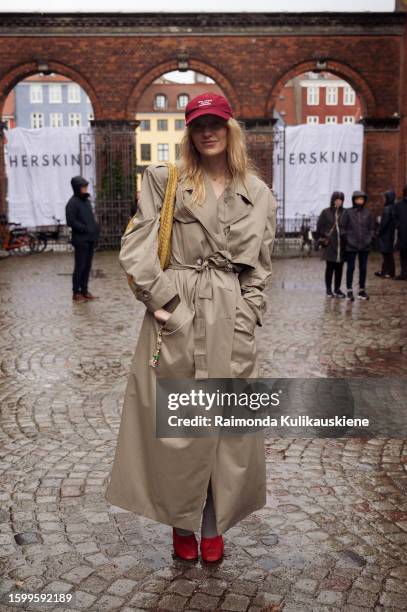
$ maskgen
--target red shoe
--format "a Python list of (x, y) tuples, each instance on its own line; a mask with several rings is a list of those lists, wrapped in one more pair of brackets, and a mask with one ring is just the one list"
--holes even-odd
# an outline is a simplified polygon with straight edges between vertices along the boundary
[(198, 547), (196, 538), (194, 534), (187, 536), (181, 536), (176, 533), (175, 528), (173, 528), (173, 542), (174, 552), (176, 556), (180, 557), (185, 560), (196, 560), (198, 557)]
[(218, 535), (211, 538), (201, 538), (200, 548), (201, 550), (202, 560), (206, 561), (211, 562), (219, 561), (223, 556), (224, 552), (224, 543), (222, 535)]

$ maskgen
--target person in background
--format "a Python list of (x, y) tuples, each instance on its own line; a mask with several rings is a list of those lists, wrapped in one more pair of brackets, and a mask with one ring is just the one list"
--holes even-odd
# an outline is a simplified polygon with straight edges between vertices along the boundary
[(407, 184), (403, 190), (403, 197), (394, 207), (394, 214), (395, 224), (398, 235), (398, 246), (400, 250), (400, 263), (401, 269), (399, 275), (395, 277), (395, 280), (407, 280)]
[(67, 224), (72, 230), (72, 238), (71, 242), (74, 248), (75, 254), (75, 263), (72, 277), (73, 287), (73, 300), (79, 302), (83, 302), (97, 298), (88, 291), (88, 281), (91, 268), (95, 244), (99, 236), (99, 227), (96, 221), (89, 198), (88, 185), (88, 181), (81, 176), (76, 176), (71, 179), (71, 185), (74, 193), (66, 205), (66, 218)]
[(358, 258), (359, 264), (359, 289), (358, 298), (364, 300), (370, 299), (365, 288), (366, 283), (367, 267), (368, 257), (374, 233), (374, 220), (370, 211), (366, 208), (367, 194), (361, 191), (354, 191), (352, 197), (352, 209), (345, 209), (344, 220), (344, 227), (346, 242), (345, 246), (347, 266), (346, 280), (347, 288), (347, 299), (354, 302), (353, 285), (353, 278), (356, 258)]
[(384, 207), (380, 222), (378, 234), (379, 242), (379, 249), (383, 258), (381, 271), (374, 272), (376, 276), (384, 278), (393, 278), (395, 274), (394, 245), (395, 231), (394, 209), (395, 205), (396, 195), (394, 191), (388, 191), (384, 193)]
[[(345, 298), (345, 294), (341, 290), (341, 286), (344, 258), (344, 254), (343, 205), (345, 197), (343, 192), (336, 191), (331, 195), (330, 206), (322, 210), (317, 223), (317, 233), (319, 241), (323, 248), (322, 257), (326, 262), (325, 276), (326, 294), (328, 298)], [(332, 292), (332, 281), (334, 275), (334, 292)]]

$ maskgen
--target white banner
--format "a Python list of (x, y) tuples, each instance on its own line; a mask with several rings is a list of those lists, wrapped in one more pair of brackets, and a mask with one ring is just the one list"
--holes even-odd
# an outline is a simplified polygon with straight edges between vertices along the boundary
[[(66, 224), (65, 205), (73, 193), (70, 182), (72, 177), (80, 174), (80, 134), (90, 134), (90, 128), (64, 127), (34, 129), (16, 128), (6, 131), (7, 142), (6, 147), (6, 169), (8, 181), (8, 201), (9, 221), (30, 227), (55, 224), (53, 217), (60, 219), (62, 223)], [(93, 195), (94, 175), (94, 163), (91, 152), (84, 154), (85, 173), (89, 183), (89, 192)]]
[(345, 205), (351, 206), (351, 193), (361, 187), (363, 147), (363, 126), (348, 124), (326, 124), (322, 125), (309, 125), (289, 126), (285, 127), (285, 170), (282, 172), (282, 151), (275, 149), (273, 162), (274, 168), (274, 187), (280, 202), (283, 195), (283, 182), (285, 187), (285, 218), (291, 218), (304, 214), (319, 214), (321, 210), (330, 205), (330, 198), (333, 191), (341, 191), (345, 193)]

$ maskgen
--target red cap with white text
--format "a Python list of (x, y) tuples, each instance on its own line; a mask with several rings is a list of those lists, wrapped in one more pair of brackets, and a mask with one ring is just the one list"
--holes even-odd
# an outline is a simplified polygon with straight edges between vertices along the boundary
[(232, 108), (227, 100), (224, 96), (211, 92), (198, 95), (187, 104), (185, 111), (185, 123), (188, 124), (198, 117), (209, 114), (218, 116), (226, 120), (233, 117)]

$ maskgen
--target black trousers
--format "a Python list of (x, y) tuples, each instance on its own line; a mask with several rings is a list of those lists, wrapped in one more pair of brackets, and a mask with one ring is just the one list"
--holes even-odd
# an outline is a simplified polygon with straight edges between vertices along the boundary
[(395, 261), (393, 252), (388, 252), (390, 253), (382, 253), (382, 258), (383, 258), (381, 271), (382, 275), (390, 275), (392, 278), (395, 274)]
[(404, 249), (400, 248), (400, 265), (401, 267), (400, 274), (403, 278), (407, 279), (407, 249)]
[(94, 242), (87, 241), (87, 242), (73, 244), (75, 252), (75, 264), (72, 278), (73, 286), (73, 293), (79, 293), (86, 294), (88, 291), (88, 281), (91, 268), (94, 249)]
[(334, 284), (334, 290), (337, 291), (340, 289), (342, 278), (343, 266), (343, 262), (338, 262), (326, 261), (325, 280), (326, 287), (327, 291), (332, 289), (332, 283), (333, 275), (335, 275)]
[(369, 251), (359, 251), (355, 252), (347, 252), (346, 256), (347, 264), (347, 270), (346, 279), (347, 289), (350, 290), (352, 289), (356, 258), (358, 258), (359, 264), (359, 289), (365, 289), (366, 278), (367, 272), (367, 266)]

